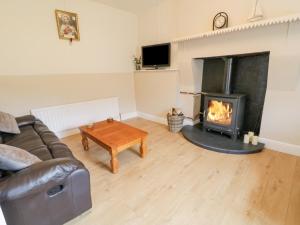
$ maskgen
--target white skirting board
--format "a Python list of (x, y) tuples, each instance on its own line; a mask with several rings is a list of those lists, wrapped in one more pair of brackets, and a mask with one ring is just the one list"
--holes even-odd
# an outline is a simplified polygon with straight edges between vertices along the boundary
[(166, 125), (167, 125), (167, 119), (165, 118), (153, 115), (141, 112), (137, 112), (138, 117), (140, 117), (144, 119), (159, 123)]
[[(274, 140), (265, 138), (260, 138), (260, 140), (261, 142), (266, 144), (266, 148), (269, 149), (293, 155), (300, 156), (300, 146)], [(159, 123), (166, 125), (167, 125), (167, 121), (166, 118), (164, 118), (145, 113), (141, 112), (138, 112), (137, 115), (142, 118)], [(192, 121), (191, 119), (187, 119), (184, 121), (184, 125), (194, 125), (198, 123), (200, 121)]]
[(259, 138), (260, 142), (264, 143), (266, 144), (266, 148), (281, 152), (293, 155), (300, 156), (300, 147), (299, 145), (295, 145), (287, 143), (274, 140), (265, 138)]
[(129, 113), (125, 113), (121, 114), (121, 120), (126, 120), (131, 119), (137, 117), (138, 117), (138, 116), (137, 112), (133, 112)]
[[(168, 125), (167, 118), (160, 117), (153, 115), (141, 112), (139, 112), (137, 113), (138, 117), (139, 117), (155, 122), (160, 123), (166, 125)], [(192, 126), (200, 122), (199, 120), (193, 121), (193, 120), (189, 118), (185, 118), (184, 123), (183, 121), (183, 125), (192, 125)]]

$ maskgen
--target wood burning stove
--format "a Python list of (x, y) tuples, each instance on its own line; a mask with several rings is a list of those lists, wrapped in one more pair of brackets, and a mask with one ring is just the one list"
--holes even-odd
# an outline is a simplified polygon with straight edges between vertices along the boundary
[(208, 130), (212, 130), (227, 134), (233, 138), (236, 140), (242, 130), (244, 117), (244, 112), (246, 100), (246, 96), (242, 94), (231, 94), (230, 89), (232, 70), (233, 58), (224, 58), (225, 62), (225, 71), (223, 93), (204, 93), (204, 110), (203, 125), (204, 129)]

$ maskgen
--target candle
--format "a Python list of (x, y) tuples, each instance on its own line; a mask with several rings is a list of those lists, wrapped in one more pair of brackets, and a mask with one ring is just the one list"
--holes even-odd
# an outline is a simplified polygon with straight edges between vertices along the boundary
[(254, 136), (254, 132), (249, 131), (248, 133), (249, 137), (253, 137)]
[(252, 145), (258, 145), (258, 136), (253, 136), (252, 139)]
[(252, 142), (252, 139), (254, 135), (254, 132), (249, 131), (248, 134), (249, 138), (249, 142)]
[(250, 140), (250, 138), (248, 134), (245, 134), (244, 137), (244, 142), (245, 144), (249, 144)]

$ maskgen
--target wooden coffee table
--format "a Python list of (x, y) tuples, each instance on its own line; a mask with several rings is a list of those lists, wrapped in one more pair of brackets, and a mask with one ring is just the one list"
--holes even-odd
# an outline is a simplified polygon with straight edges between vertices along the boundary
[(82, 136), (82, 144), (85, 151), (89, 150), (88, 138), (92, 140), (101, 146), (109, 152), (111, 156), (111, 168), (113, 173), (118, 173), (119, 163), (117, 157), (118, 153), (136, 144), (140, 144), (140, 153), (142, 158), (144, 158), (147, 152), (146, 140), (148, 133), (144, 131), (115, 120), (110, 122), (105, 121), (94, 123), (92, 127), (84, 126), (80, 127), (80, 131)]

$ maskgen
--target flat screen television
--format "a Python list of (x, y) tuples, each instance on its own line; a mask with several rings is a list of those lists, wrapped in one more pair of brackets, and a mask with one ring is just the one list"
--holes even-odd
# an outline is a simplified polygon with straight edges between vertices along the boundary
[(163, 67), (169, 67), (170, 65), (170, 43), (165, 43), (163, 44), (154, 45), (148, 46), (143, 46), (142, 49), (142, 66), (146, 68), (155, 68), (155, 69)]

